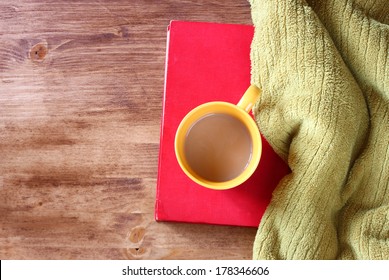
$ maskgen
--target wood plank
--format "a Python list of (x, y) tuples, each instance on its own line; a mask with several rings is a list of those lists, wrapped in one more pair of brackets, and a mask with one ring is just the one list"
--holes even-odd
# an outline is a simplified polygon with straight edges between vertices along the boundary
[(14, 258), (16, 253), (23, 259), (67, 259), (77, 255), (76, 259), (106, 259), (108, 255), (102, 254), (102, 252), (110, 253), (109, 259), (230, 259), (247, 259), (251, 257), (252, 236), (255, 230), (246, 228), (204, 225), (196, 225), (177, 223), (157, 223), (151, 219), (152, 213), (113, 213), (71, 211), (65, 210), (41, 211), (36, 210), (28, 211), (3, 211), (6, 221), (1, 229), (1, 236), (8, 236), (8, 238), (0, 238), (3, 245), (0, 250), (3, 259)]
[(154, 206), (158, 161), (160, 121), (162, 110), (167, 24), (173, 19), (252, 24), (248, 1), (148, 1), (144, 0), (128, 1), (59, 1), (51, 0), (13, 1), (5, 0), (0, 2), (0, 259), (249, 259), (256, 229), (246, 228), (174, 223), (158, 223), (154, 221)]

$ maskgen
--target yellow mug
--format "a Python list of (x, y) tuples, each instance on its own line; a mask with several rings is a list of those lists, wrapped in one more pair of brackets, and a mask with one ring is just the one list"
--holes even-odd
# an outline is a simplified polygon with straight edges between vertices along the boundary
[[(187, 114), (181, 122), (177, 130), (175, 137), (175, 151), (176, 157), (181, 168), (188, 177), (199, 185), (212, 189), (221, 190), (229, 189), (238, 186), (247, 180), (253, 173), (256, 169), (259, 163), (262, 151), (262, 143), (258, 127), (249, 113), (260, 95), (260, 90), (254, 85), (250, 85), (237, 105), (226, 102), (211, 102), (203, 104), (195, 108)], [(213, 177), (204, 174), (215, 167), (216, 162), (208, 163), (208, 152), (216, 153), (221, 151), (214, 151), (215, 147), (223, 151), (220, 164), (227, 165), (230, 159), (225, 157), (236, 157), (236, 155), (228, 155), (229, 151), (223, 149), (223, 143), (234, 137), (239, 137), (248, 143), (250, 143), (249, 147), (250, 151), (244, 166), (240, 166), (241, 170), (231, 178), (214, 179)], [(214, 125), (218, 123), (216, 117), (220, 119), (220, 125), (214, 126), (208, 131), (201, 133), (201, 128), (200, 123), (207, 119), (211, 119), (212, 116)], [(221, 128), (226, 129), (232, 126), (233, 122), (235, 127), (241, 130), (232, 131), (233, 135), (229, 134), (212, 136), (213, 132)], [(217, 141), (213, 148), (203, 138), (219, 137), (222, 139), (211, 140)], [(193, 152), (186, 146), (193, 143), (203, 143)], [(238, 146), (246, 153), (248, 148)], [(245, 140), (246, 131), (249, 142)], [(242, 134), (241, 126), (245, 128)], [(199, 134), (192, 137), (191, 135), (196, 133)], [(206, 123), (201, 125), (206, 128)], [(198, 157), (193, 160), (192, 157)]]

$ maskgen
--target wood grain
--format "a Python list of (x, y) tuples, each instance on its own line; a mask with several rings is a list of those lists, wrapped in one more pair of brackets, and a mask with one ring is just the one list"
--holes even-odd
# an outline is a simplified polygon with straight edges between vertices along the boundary
[(0, 259), (250, 259), (256, 229), (248, 228), (172, 223), (157, 223), (154, 219), (154, 206), (158, 159), (160, 122), (164, 81), (164, 70), (167, 24), (173, 19), (251, 24), (249, 5), (247, 1), (44, 1), (12, 1), (4, 0), (0, 6)]

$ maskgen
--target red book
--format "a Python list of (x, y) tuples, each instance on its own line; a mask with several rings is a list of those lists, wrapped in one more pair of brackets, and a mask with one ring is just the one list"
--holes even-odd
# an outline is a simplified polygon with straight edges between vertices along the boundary
[(165, 77), (165, 83), (161, 129), (159, 161), (155, 209), (155, 220), (160, 221), (168, 221), (257, 227), (266, 208), (271, 198), (272, 192), (282, 177), (289, 173), (289, 168), (275, 153), (263, 137), (262, 155), (258, 168), (246, 182), (237, 187), (227, 190), (214, 190), (203, 187), (190, 180), (181, 169), (177, 161), (174, 150), (174, 140), (176, 131), (181, 121), (189, 111), (201, 104), (212, 101), (226, 101), (236, 104), (250, 84), (250, 47), (254, 30), (253, 26), (249, 25), (196, 22), (172, 21), (168, 28)]

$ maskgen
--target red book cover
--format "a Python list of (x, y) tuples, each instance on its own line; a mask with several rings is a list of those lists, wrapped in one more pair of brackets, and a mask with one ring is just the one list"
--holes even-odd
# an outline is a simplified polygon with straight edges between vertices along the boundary
[(262, 155), (258, 168), (246, 182), (237, 187), (227, 190), (214, 190), (203, 187), (190, 180), (181, 169), (177, 161), (174, 150), (174, 140), (176, 131), (181, 121), (188, 112), (199, 105), (212, 101), (224, 101), (236, 104), (250, 84), (250, 47), (255, 27), (248, 25), (199, 22), (171, 21), (168, 29), (165, 74), (165, 82), (161, 128), (159, 161), (155, 210), (155, 220), (160, 221), (167, 221), (227, 225), (257, 227), (266, 208), (271, 198), (272, 192), (282, 177), (289, 173), (289, 168), (275, 153), (263, 137)]

